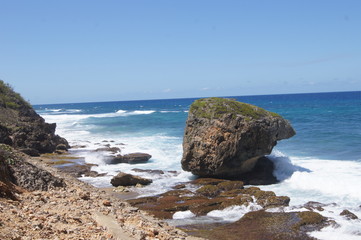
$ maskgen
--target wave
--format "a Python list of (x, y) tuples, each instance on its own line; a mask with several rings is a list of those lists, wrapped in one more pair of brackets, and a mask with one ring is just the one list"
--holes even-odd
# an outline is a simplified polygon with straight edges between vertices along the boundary
[(139, 110), (131, 111), (119, 110), (115, 112), (111, 113), (88, 114), (68, 114), (71, 113), (77, 113), (81, 111), (82, 110), (74, 109), (70, 109), (63, 112), (55, 112), (58, 114), (54, 114), (44, 113), (40, 112), (41, 116), (52, 123), (55, 119), (57, 121), (55, 122), (64, 121), (71, 121), (71, 120), (75, 121), (83, 119), (94, 118), (109, 118), (116, 117), (138, 115), (147, 115), (157, 112), (153, 110)]
[(62, 114), (75, 113), (79, 113), (83, 111), (84, 110), (78, 109), (52, 109), (46, 108), (42, 110), (38, 110), (41, 111), (43, 113), (50, 113), (48, 112), (55, 114)]
[(275, 168), (273, 172), (273, 174), (277, 179), (279, 181), (283, 181), (289, 178), (296, 172), (310, 172), (310, 170), (296, 165), (292, 163), (290, 158), (281, 152), (277, 150), (274, 150), (271, 155), (267, 156), (274, 164)]
[(163, 110), (159, 112), (162, 113), (179, 113), (183, 111), (169, 110)]

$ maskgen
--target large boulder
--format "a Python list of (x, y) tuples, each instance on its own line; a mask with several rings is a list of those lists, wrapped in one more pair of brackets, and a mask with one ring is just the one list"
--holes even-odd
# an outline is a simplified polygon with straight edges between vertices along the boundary
[(270, 154), (278, 140), (285, 139), (292, 137), (295, 133), (289, 122), (277, 114), (265, 110), (259, 107), (230, 99), (218, 98), (207, 98), (197, 100), (191, 105), (187, 119), (183, 143), (183, 150), (182, 167), (185, 171), (189, 171), (196, 175), (204, 177), (233, 178), (238, 178), (244, 174), (251, 171), (262, 156)]

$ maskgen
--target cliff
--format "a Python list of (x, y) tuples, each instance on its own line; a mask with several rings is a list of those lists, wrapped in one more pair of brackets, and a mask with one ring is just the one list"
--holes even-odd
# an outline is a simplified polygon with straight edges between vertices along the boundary
[(50, 153), (55, 151), (59, 147), (69, 149), (69, 143), (63, 138), (55, 134), (56, 123), (48, 124), (43, 118), (37, 114), (30, 104), (27, 102), (7, 84), (0, 80), (0, 142), (11, 146), (23, 152), (33, 156), (36, 156), (42, 153)]

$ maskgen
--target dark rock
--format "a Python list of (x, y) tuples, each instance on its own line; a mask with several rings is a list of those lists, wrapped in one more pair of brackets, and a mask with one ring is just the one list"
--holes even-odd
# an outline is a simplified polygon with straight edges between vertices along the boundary
[(349, 220), (355, 220), (359, 218), (353, 213), (346, 209), (344, 210), (340, 213), (340, 216), (344, 216), (345, 217)]
[(106, 151), (114, 153), (119, 153), (121, 151), (120, 148), (116, 147), (101, 147), (103, 148), (98, 148), (94, 151), (97, 152)]
[(177, 190), (186, 188), (186, 185), (184, 184), (179, 184), (175, 186), (174, 185), (173, 189), (177, 189)]
[(141, 169), (136, 168), (132, 169), (132, 171), (137, 172), (145, 172), (153, 174), (157, 174), (162, 175), (164, 174), (164, 171), (160, 170), (143, 169), (142, 169)]
[(277, 178), (273, 175), (274, 168), (274, 164), (271, 160), (266, 157), (262, 157), (257, 160), (257, 161), (253, 169), (249, 172), (244, 173), (240, 176), (235, 178), (243, 181), (245, 184), (256, 185), (265, 185), (274, 184), (278, 182)]
[(10, 137), (11, 130), (4, 126), (3, 127), (0, 123), (0, 143), (3, 143), (8, 145), (12, 145), (12, 139)]
[(38, 150), (29, 148), (22, 148), (18, 150), (30, 156), (35, 157), (40, 156), (40, 154)]
[(63, 144), (59, 144), (56, 146), (56, 150), (65, 151), (67, 151), (69, 147), (67, 145)]
[(144, 163), (148, 161), (152, 156), (146, 153), (130, 153), (132, 154), (127, 154), (123, 156), (121, 155), (116, 156), (112, 159), (110, 163), (112, 164), (123, 163), (135, 164), (140, 163)]
[(255, 240), (266, 239), (289, 240), (289, 239), (296, 240), (313, 240), (314, 238), (309, 236), (307, 232), (319, 230), (329, 225), (329, 223), (325, 217), (315, 212), (273, 212), (258, 211), (254, 212), (250, 212), (244, 215), (239, 221), (229, 224), (204, 231), (192, 231), (192, 234), (197, 236), (206, 238), (210, 240), (226, 239), (229, 240)]
[(99, 174), (98, 172), (90, 170), (92, 169), (90, 168), (97, 165), (93, 164), (69, 164), (71, 165), (62, 166), (58, 168), (60, 171), (65, 172), (74, 177), (79, 178), (83, 176), (90, 177), (98, 177), (106, 175), (106, 173)]
[(319, 202), (310, 201), (305, 204), (304, 205), (305, 208), (311, 211), (315, 210), (320, 211), (324, 211), (324, 206), (325, 208), (326, 204), (319, 203)]
[(114, 176), (111, 180), (111, 184), (116, 187), (119, 186), (134, 186), (138, 184), (145, 185), (152, 183), (152, 180), (129, 174), (121, 172), (116, 176)]
[(277, 114), (269, 112), (261, 108), (248, 104), (238, 102), (233, 100), (217, 98), (208, 98), (195, 101), (190, 108), (185, 131), (183, 143), (183, 149), (182, 168), (198, 176), (236, 179), (241, 177), (244, 173), (249, 172), (254, 168), (259, 158), (270, 153), (278, 140), (284, 139), (292, 137), (295, 133), (289, 122)]

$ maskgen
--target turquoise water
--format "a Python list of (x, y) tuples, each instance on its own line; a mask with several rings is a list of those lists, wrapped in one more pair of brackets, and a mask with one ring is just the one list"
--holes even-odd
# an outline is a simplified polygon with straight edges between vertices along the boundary
[[(318, 201), (324, 203), (335, 203), (322, 213), (342, 223), (340, 228), (330, 228), (314, 234), (320, 239), (356, 239), (361, 231), (361, 223), (343, 221), (337, 214), (345, 207), (361, 217), (361, 128), (361, 92), (342, 92), (338, 93), (291, 94), (283, 95), (245, 96), (231, 97), (240, 101), (250, 103), (278, 113), (290, 121), (297, 133), (294, 137), (279, 142), (270, 156), (276, 165), (275, 174), (282, 182), (261, 188), (274, 191), (279, 195), (291, 196), (291, 207), (295, 208), (309, 201)], [(131, 101), (113, 102), (40, 105), (34, 106), (37, 112), (45, 118), (47, 122), (56, 122), (58, 134), (68, 139), (71, 145), (82, 145), (86, 148), (70, 150), (75, 154), (84, 157), (86, 162), (97, 164), (96, 171), (107, 173), (107, 176), (99, 178), (85, 178), (81, 179), (99, 187), (110, 186), (110, 179), (120, 171), (141, 175), (153, 179), (153, 184), (146, 188), (139, 190), (142, 195), (153, 195), (167, 190), (179, 183), (194, 178), (192, 174), (182, 171), (180, 163), (182, 155), (182, 139), (189, 106), (196, 99), (172, 99), (166, 100)], [(126, 164), (108, 165), (105, 156), (91, 151), (105, 144), (120, 147), (122, 154), (134, 152), (145, 152), (152, 155), (151, 160), (146, 164), (130, 165)], [(153, 175), (146, 173), (136, 173), (131, 170), (135, 167), (146, 169), (177, 170), (178, 174)], [(227, 220), (227, 216), (241, 214), (232, 210), (217, 212), (219, 218)]]

